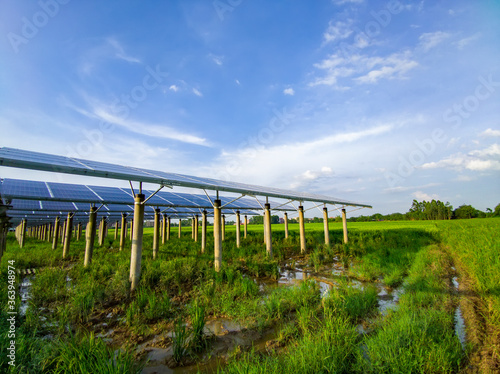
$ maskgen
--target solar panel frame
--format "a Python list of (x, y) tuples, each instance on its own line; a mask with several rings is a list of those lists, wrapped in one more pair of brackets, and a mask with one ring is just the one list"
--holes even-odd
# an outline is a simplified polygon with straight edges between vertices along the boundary
[(352, 202), (323, 195), (319, 195), (233, 182), (229, 182), (208, 178), (202, 178), (179, 174), (130, 167), (94, 161), (71, 158), (3, 147), (0, 150), (0, 165), (14, 167), (91, 176), (152, 183), (163, 185), (176, 185), (186, 187), (232, 192), (250, 195), (259, 195), (293, 200), (302, 202), (307, 201), (329, 204), (336, 204), (371, 208), (370, 205)]

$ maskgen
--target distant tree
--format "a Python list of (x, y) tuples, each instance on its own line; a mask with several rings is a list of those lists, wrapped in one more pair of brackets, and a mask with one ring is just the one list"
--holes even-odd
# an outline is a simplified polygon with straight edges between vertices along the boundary
[(263, 224), (263, 216), (254, 216), (250, 218), (249, 223), (252, 224)]
[(280, 220), (279, 222), (279, 216), (277, 215), (271, 215), (271, 224), (279, 224)]
[(478, 215), (477, 210), (470, 205), (463, 205), (454, 210), (454, 214), (457, 219), (469, 219), (478, 217)]
[(500, 217), (500, 204), (498, 204), (495, 208), (493, 212), (493, 217)]

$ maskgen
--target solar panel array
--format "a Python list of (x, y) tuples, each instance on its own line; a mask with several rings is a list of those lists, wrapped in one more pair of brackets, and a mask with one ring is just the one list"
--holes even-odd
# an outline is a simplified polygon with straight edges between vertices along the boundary
[(327, 196), (259, 186), (241, 183), (228, 182), (209, 178), (204, 178), (160, 171), (150, 170), (80, 159), (9, 148), (3, 147), (0, 151), (0, 165), (5, 166), (71, 174), (84, 175), (134, 181), (145, 182), (163, 185), (169, 185), (239, 193), (243, 194), (282, 198), (298, 201), (310, 201), (320, 203), (336, 204), (353, 206), (372, 207), (368, 205), (352, 202)]
[[(82, 210), (82, 204), (105, 204), (119, 210), (128, 211), (133, 211), (134, 198), (131, 191), (121, 188), (114, 187), (94, 186), (48, 182), (29, 181), (16, 179), (1, 179), (0, 184), (0, 196), (5, 200), (16, 202), (18, 200), (36, 200), (37, 203), (22, 202), (25, 206), (29, 206), (30, 210), (56, 210), (67, 211)], [(146, 202), (146, 206), (157, 207), (211, 209), (215, 195), (209, 199), (206, 195), (192, 195), (161, 190)], [(220, 198), (222, 204), (226, 210), (262, 210), (261, 206), (256, 200), (248, 198), (242, 198), (232, 202), (233, 198), (225, 196)], [(294, 210), (294, 208), (288, 205), (283, 206), (279, 203), (270, 201), (271, 208), (275, 207), (278, 210)], [(142, 191), (147, 197), (155, 191), (146, 190)], [(88, 211), (88, 206), (84, 209)]]

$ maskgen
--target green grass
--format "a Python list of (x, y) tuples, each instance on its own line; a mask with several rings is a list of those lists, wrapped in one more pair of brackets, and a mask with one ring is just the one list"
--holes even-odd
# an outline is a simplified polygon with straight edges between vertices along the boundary
[[(251, 329), (276, 328), (276, 339), (281, 349), (255, 350), (238, 355), (223, 370), (230, 373), (285, 372), (323, 373), (404, 372), (456, 373), (466, 360), (453, 330), (453, 314), (456, 301), (449, 291), (450, 267), (454, 261), (472, 281), (474, 289), (484, 302), (484, 319), (500, 332), (500, 277), (499, 218), (465, 221), (418, 221), (349, 223), (349, 244), (342, 244), (342, 223), (330, 223), (331, 248), (324, 246), (323, 224), (306, 224), (308, 254), (301, 256), (297, 224), (289, 223), (290, 237), (284, 240), (284, 225), (273, 225), (273, 260), (266, 257), (262, 225), (249, 225), (249, 234), (239, 249), (235, 246), (235, 226), (226, 226), (222, 272), (213, 271), (213, 238), (210, 226), (206, 252), (200, 254), (200, 243), (192, 243), (190, 227), (184, 227), (182, 240), (177, 238), (177, 228), (172, 229), (172, 240), (161, 246), (156, 260), (152, 260), (152, 228), (145, 229), (141, 279), (137, 291), (131, 295), (129, 277), (130, 243), (127, 239), (126, 250), (119, 252), (112, 230), (101, 248), (96, 245), (91, 267), (83, 268), (84, 241), (73, 242), (67, 259), (62, 260), (62, 246), (52, 252), (51, 244), (28, 238), (24, 250), (19, 249), (12, 235), (8, 236), (8, 249), (1, 261), (0, 280), (7, 285), (6, 260), (16, 260), (16, 268), (37, 268), (28, 313), (17, 320), (18, 368), (10, 370), (4, 356), (0, 358), (0, 372), (57, 372), (64, 365), (94, 372), (129, 372), (135, 369), (130, 353), (124, 352), (120, 363), (110, 358), (110, 347), (90, 333), (103, 311), (112, 308), (121, 318), (119, 324), (135, 335), (152, 335), (167, 328), (174, 330), (174, 350), (178, 361), (209, 352), (210, 347), (202, 331), (208, 318), (230, 318)], [(292, 286), (258, 288), (261, 282), (271, 283), (279, 277), (279, 266), (291, 258), (300, 261), (316, 271), (326, 268), (337, 258), (348, 266), (347, 275), (352, 278), (405, 289), (397, 309), (382, 316), (377, 309), (377, 290), (371, 286), (356, 287), (347, 279), (337, 278), (338, 286), (321, 299), (318, 284), (311, 279)], [(6, 287), (0, 289), (2, 304), (0, 327), (3, 338), (6, 331)], [(76, 362), (85, 358), (95, 361), (97, 366), (78, 367)], [(368, 325), (369, 334), (359, 335), (358, 323)], [(0, 339), (0, 348), (4, 353), (6, 338)], [(49, 334), (54, 337), (51, 341), (42, 338)]]

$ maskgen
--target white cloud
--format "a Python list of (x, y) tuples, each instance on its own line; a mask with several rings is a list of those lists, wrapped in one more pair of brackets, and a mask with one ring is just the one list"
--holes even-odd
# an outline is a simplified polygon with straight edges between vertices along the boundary
[(459, 50), (461, 50), (474, 41), (478, 39), (481, 35), (481, 33), (477, 33), (473, 35), (472, 36), (461, 39), (458, 41), (453, 44), (456, 45)]
[(467, 154), (459, 153), (450, 156), (436, 162), (424, 163), (420, 168), (427, 169), (445, 168), (461, 172), (465, 170), (476, 171), (493, 171), (500, 170), (500, 147), (498, 144), (494, 144), (484, 149), (471, 151)]
[(193, 88), (192, 91), (196, 96), (201, 97), (204, 95), (196, 88)]
[(169, 89), (170, 90), (176, 92), (178, 92), (179, 88), (179, 87), (174, 84), (170, 86)]
[(349, 3), (355, 3), (360, 4), (358, 3), (363, 3), (364, 0), (333, 0), (333, 3), (337, 5), (343, 5)]
[[(291, 142), (269, 146), (259, 144), (252, 146), (239, 146), (232, 150), (225, 150), (204, 175), (217, 175), (220, 179), (241, 180), (241, 176), (255, 184), (268, 185), (285, 188), (300, 188), (315, 189), (321, 193), (325, 190), (338, 188), (338, 184), (332, 183), (329, 179), (340, 170), (357, 173), (359, 169), (358, 161), (365, 163), (366, 157), (366, 152), (371, 152), (370, 147), (376, 147), (376, 143), (370, 142), (370, 138), (388, 134), (397, 125), (391, 124), (380, 124), (360, 130), (340, 132), (304, 141)], [(348, 159), (344, 156), (349, 154)], [(318, 165), (319, 161), (324, 163)]]
[(313, 66), (319, 69), (325, 71), (325, 75), (310, 83), (311, 86), (322, 85), (327, 85), (343, 89), (347, 88), (338, 84), (338, 79), (348, 77), (360, 84), (376, 83), (379, 79), (404, 79), (406, 73), (419, 65), (416, 61), (412, 60), (410, 52), (404, 52), (390, 55), (386, 57), (370, 57), (363, 55), (354, 55), (347, 59), (337, 54), (330, 55), (328, 58)]
[(187, 143), (205, 146), (210, 146), (206, 139), (187, 133), (178, 130), (170, 126), (162, 124), (154, 124), (146, 122), (133, 120), (127, 116), (120, 116), (116, 114), (116, 107), (107, 105), (87, 96), (85, 98), (91, 109), (87, 110), (79, 108), (73, 104), (67, 103), (64, 105), (91, 119), (104, 121), (109, 124), (119, 126), (129, 131), (146, 136), (166, 139), (170, 139), (182, 142)]
[(432, 195), (425, 193), (421, 191), (417, 191), (412, 194), (412, 195), (414, 198), (420, 201), (422, 200), (429, 201), (435, 200), (439, 200), (439, 196), (436, 194), (432, 194)]
[(293, 96), (295, 93), (295, 92), (293, 88), (287, 88), (283, 90), (283, 92), (286, 96), (287, 95)]
[(106, 39), (107, 43), (114, 49), (114, 56), (119, 59), (132, 63), (140, 63), (143, 62), (139, 59), (135, 57), (131, 56), (127, 54), (126, 53), (123, 46), (114, 38), (111, 38), (111, 37)]
[(240, 81), (237, 79), (235, 79), (235, 83), (238, 85), (241, 85)]
[(481, 133), (480, 136), (489, 137), (500, 137), (500, 130), (499, 130), (488, 128), (488, 129)]
[(325, 43), (333, 42), (337, 40), (344, 39), (348, 38), (353, 32), (350, 27), (351, 23), (350, 21), (346, 22), (340, 21), (334, 22), (333, 24), (331, 20), (327, 29), (323, 35)]
[(222, 56), (218, 56), (210, 53), (209, 56), (209, 57), (213, 62), (219, 66), (221, 66), (223, 65), (223, 61), (224, 57)]
[(451, 34), (446, 32), (440, 31), (436, 31), (438, 32), (427, 33), (423, 33), (419, 38), (420, 41), (419, 46), (421, 48), (426, 52), (435, 47), (443, 42), (447, 39), (450, 38)]
[(497, 144), (493, 144), (487, 148), (480, 150), (471, 151), (469, 154), (475, 156), (481, 157), (496, 156), (500, 156), (500, 146)]

